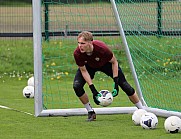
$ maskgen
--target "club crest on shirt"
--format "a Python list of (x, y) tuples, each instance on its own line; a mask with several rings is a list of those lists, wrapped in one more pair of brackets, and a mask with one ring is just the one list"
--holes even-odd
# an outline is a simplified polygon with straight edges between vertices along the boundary
[(95, 60), (98, 61), (101, 59), (98, 57), (96, 57)]

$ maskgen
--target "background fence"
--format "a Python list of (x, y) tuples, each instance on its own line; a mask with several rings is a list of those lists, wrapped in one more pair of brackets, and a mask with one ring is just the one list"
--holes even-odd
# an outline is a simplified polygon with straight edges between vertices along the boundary
[[(0, 39), (16, 37), (21, 38), (28, 37), (32, 37), (32, 9), (31, 0), (1, 0), (0, 3)], [(167, 21), (169, 22), (165, 24), (175, 24), (175, 26), (173, 26), (171, 30), (167, 29), (168, 30), (162, 30), (162, 25), (166, 23), (162, 23), (162, 19), (165, 15), (169, 16), (169, 12), (165, 13), (164, 14), (164, 9), (165, 5), (161, 3), (169, 0), (118, 0), (118, 2), (123, 3), (127, 2), (125, 3), (139, 2), (152, 3), (156, 3), (156, 6), (153, 7), (155, 10), (157, 16), (157, 20), (153, 21), (157, 24), (156, 30), (154, 29), (144, 32), (142, 30), (141, 34), (148, 35), (154, 34), (167, 35), (180, 35), (181, 33), (180, 27), (181, 28), (180, 22), (176, 21), (175, 20), (175, 23), (171, 16), (170, 19), (173, 22)], [(43, 29), (43, 36), (46, 36), (46, 39), (53, 34), (59, 36), (69, 35), (72, 36), (76, 36), (78, 32), (68, 30), (69, 26), (65, 26), (65, 30), (61, 30), (56, 32), (46, 32), (46, 30), (50, 30), (49, 27), (51, 28), (51, 27), (46, 20), (48, 20), (49, 16), (53, 16), (55, 15), (50, 15), (48, 10), (49, 4), (53, 0), (42, 0), (45, 6), (44, 9), (45, 13), (43, 16), (46, 18), (42, 18), (46, 21), (43, 21), (45, 25)], [(137, 30), (131, 30), (131, 33), (128, 27), (125, 30), (126, 35), (133, 33), (135, 34), (140, 32), (141, 31), (138, 25)], [(94, 31), (98, 36), (100, 31), (102, 35), (102, 31), (106, 33), (105, 34), (108, 32), (105, 30), (94, 30)], [(113, 35), (119, 35), (119, 31), (117, 30), (112, 30)], [(87, 0), (81, 0), (77, 2), (84, 3), (88, 3), (91, 1)], [(170, 6), (170, 11), (174, 11), (174, 7)], [(64, 0), (60, 1), (65, 4), (68, 3)], [(60, 0), (54, 0), (53, 3), (55, 3)], [(74, 0), (68, 2), (74, 4)], [(102, 0), (105, 2), (109, 2), (109, 0)], [(99, 0), (94, 0), (95, 2)], [(179, 14), (178, 12), (178, 16), (181, 16)], [(126, 22), (122, 24), (127, 24)], [(174, 1), (176, 0), (172, 0), (170, 1)]]

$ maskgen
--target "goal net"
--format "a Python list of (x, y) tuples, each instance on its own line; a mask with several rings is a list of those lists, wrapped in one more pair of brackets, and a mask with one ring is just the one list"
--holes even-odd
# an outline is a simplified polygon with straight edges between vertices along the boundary
[[(73, 52), (77, 45), (77, 35), (84, 30), (90, 31), (94, 34), (94, 39), (105, 41), (115, 54), (122, 69), (125, 74), (127, 79), (136, 89), (142, 102), (149, 111), (153, 111), (160, 116), (176, 115), (180, 116), (180, 87), (180, 63), (181, 59), (180, 50), (181, 39), (180, 41), (181, 27), (180, 20), (181, 9), (180, 2), (176, 1), (132, 1), (128, 0), (122, 1), (68, 1), (48, 0), (33, 0), (33, 16), (34, 62), (35, 90), (35, 116), (47, 116), (60, 115), (64, 116), (73, 115), (82, 115), (87, 114), (85, 109), (75, 94), (72, 86), (75, 73), (78, 67), (75, 63), (73, 56)], [(130, 113), (136, 110), (127, 98), (126, 94), (120, 91), (119, 95), (115, 98), (113, 104), (109, 107), (104, 108), (100, 106), (96, 106), (92, 99), (92, 94), (86, 85), (85, 89), (88, 93), (91, 102), (97, 114), (107, 114)], [(101, 73), (97, 73), (93, 82), (98, 90), (106, 89), (111, 91), (113, 87), (113, 80)]]

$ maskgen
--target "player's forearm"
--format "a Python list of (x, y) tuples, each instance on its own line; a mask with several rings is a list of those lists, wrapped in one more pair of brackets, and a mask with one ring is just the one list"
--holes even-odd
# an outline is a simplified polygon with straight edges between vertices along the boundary
[(87, 83), (89, 85), (93, 84), (92, 81), (92, 80), (89, 74), (85, 68), (80, 68), (82, 75)]
[(112, 64), (112, 68), (113, 74), (113, 78), (116, 77), (118, 77), (118, 63), (116, 57), (113, 55), (112, 59), (108, 62), (111, 62)]
[(114, 77), (118, 77), (118, 63), (114, 63), (113, 65), (112, 63), (113, 76)]
[(118, 77), (118, 63), (115, 57), (114, 60), (112, 62), (112, 67), (113, 73), (113, 77)]

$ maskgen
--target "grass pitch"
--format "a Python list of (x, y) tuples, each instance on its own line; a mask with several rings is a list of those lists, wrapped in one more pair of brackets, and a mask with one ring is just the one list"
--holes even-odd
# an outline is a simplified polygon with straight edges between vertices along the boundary
[[(165, 118), (158, 117), (159, 122), (157, 128), (153, 130), (145, 130), (140, 127), (134, 125), (131, 119), (131, 114), (107, 115), (97, 115), (97, 120), (94, 122), (87, 122), (84, 120), (88, 117), (86, 116), (54, 117), (36, 117), (19, 112), (11, 110), (5, 109), (0, 108), (1, 117), (0, 124), (0, 138), (3, 139), (32, 139), (73, 139), (80, 139), (84, 138), (89, 139), (103, 139), (107, 138), (116, 139), (122, 138), (123, 139), (172, 139), (181, 138), (181, 134), (170, 134), (166, 133), (163, 126)], [(22, 111), (34, 114), (34, 99), (27, 99), (23, 97), (22, 92), (23, 88), (26, 86), (27, 78), (31, 76), (33, 72), (33, 64), (32, 41), (16, 40), (16, 44), (12, 40), (8, 41), (0, 41), (0, 105), (6, 106), (12, 108)], [(32, 20), (32, 15), (31, 17), (32, 10), (31, 6), (25, 8), (21, 7), (14, 7), (13, 16), (9, 18), (9, 20), (3, 18), (6, 16), (2, 16), (0, 22), (6, 25), (4, 29), (6, 33), (13, 31), (11, 28), (14, 23), (19, 33), (25, 30), (20, 26), (26, 24), (27, 32), (32, 31), (32, 25), (30, 24)], [(122, 101), (120, 100), (121, 106), (126, 106), (127, 102), (125, 98), (125, 94), (120, 93), (119, 95)], [(8, 7), (1, 7), (1, 14), (11, 15), (13, 10), (4, 10)], [(23, 11), (25, 17), (29, 16), (31, 18), (24, 18), (25, 20), (19, 19), (19, 11)], [(180, 6), (177, 3), (174, 7), (179, 11)], [(172, 19), (178, 18), (177, 14), (173, 14)], [(16, 25), (18, 24), (14, 21), (18, 21), (19, 26)], [(174, 8), (170, 7), (168, 8), (171, 10)], [(174, 43), (169, 42), (171, 46)], [(71, 78), (68, 82), (72, 82)], [(178, 77), (180, 77), (179, 72), (178, 73)], [(104, 10), (108, 13), (107, 9)], [(12, 18), (14, 22), (12, 24)], [(113, 20), (109, 20), (110, 23)], [(167, 16), (169, 16), (166, 11)], [(145, 17), (147, 21), (147, 17), (145, 16)], [(166, 17), (169, 19), (171, 17)], [(66, 10), (68, 10), (69, 6)], [(154, 46), (153, 44), (150, 46)], [(123, 65), (126, 63), (122, 63)]]
[[(163, 126), (165, 118), (158, 117), (159, 122), (157, 128), (153, 130), (146, 130), (139, 126), (134, 125), (131, 119), (131, 114), (106, 115), (97, 115), (97, 120), (92, 122), (86, 122), (87, 116), (81, 116), (59, 117), (36, 117), (19, 112), (14, 111), (0, 108), (1, 118), (0, 123), (0, 127), (1, 131), (0, 138), (7, 139), (11, 138), (13, 139), (17, 138), (30, 139), (30, 138), (35, 139), (61, 139), (59, 138), (68, 139), (73, 139), (71, 138), (78, 139), (82, 138), (91, 139), (97, 139), (97, 138), (101, 139), (110, 138), (114, 139), (118, 138), (129, 139), (146, 139), (144, 138), (151, 139), (171, 139), (180, 138), (181, 134), (170, 134), (166, 133)], [(28, 99), (23, 97), (22, 93), (22, 89), (26, 86), (27, 80), (25, 79), (21, 80), (15, 79), (5, 79), (5, 83), (2, 83), (2, 79), (0, 79), (1, 84), (0, 85), (1, 90), (0, 93), (0, 105), (9, 106), (7, 107), (19, 109), (18, 110), (34, 114), (34, 99)]]
[[(158, 117), (159, 122), (158, 127), (154, 130), (145, 130), (139, 126), (134, 125), (131, 119), (132, 114), (106, 115), (97, 115), (97, 120), (93, 122), (85, 122), (87, 116), (54, 117), (36, 117), (19, 112), (11, 110), (5, 109), (0, 108), (1, 117), (0, 124), (0, 138), (5, 139), (14, 138), (21, 139), (19, 138), (27, 139), (25, 138), (40, 139), (61, 139), (59, 138), (68, 139), (79, 139), (83, 138), (90, 139), (103, 139), (108, 138), (115, 139), (119, 138), (128, 139), (154, 139), (169, 139), (180, 138), (181, 134), (169, 134), (165, 132), (164, 127), (164, 122), (165, 118)], [(1, 63), (4, 66), (0, 66), (0, 105), (6, 106), (12, 108), (29, 113), (34, 114), (34, 99), (27, 99), (23, 97), (22, 92), (23, 88), (27, 85), (27, 80), (32, 74), (33, 68), (33, 64), (32, 43), (33, 42), (29, 41), (22, 43), (16, 40), (16, 43), (5, 41), (1, 41), (0, 53)], [(128, 106), (128, 101), (126, 95), (120, 91), (119, 98), (120, 96), (120, 106)], [(73, 78), (67, 78), (67, 82), (72, 82)], [(51, 81), (51, 85), (56, 85), (56, 81)], [(128, 81), (133, 82), (133, 81), (130, 77)], [(15, 65), (21, 64), (21, 66), (12, 66)], [(125, 73), (129, 75), (129, 71)], [(11, 56), (16, 56), (12, 59)], [(126, 65), (123, 62), (122, 65)]]

